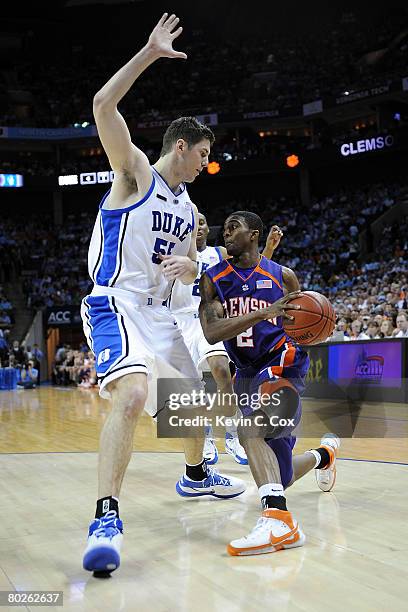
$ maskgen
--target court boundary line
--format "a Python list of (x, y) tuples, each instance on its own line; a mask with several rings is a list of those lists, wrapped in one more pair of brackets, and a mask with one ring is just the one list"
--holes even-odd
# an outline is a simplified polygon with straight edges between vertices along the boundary
[[(0, 452), (0, 456), (3, 455), (37, 455), (60, 454), (98, 454), (98, 451), (46, 451), (42, 452), (38, 451), (39, 452)], [(338, 457), (337, 460), (340, 461), (350, 461), (385, 464), (392, 465), (397, 465), (408, 466), (408, 462), (401, 462), (381, 460), (376, 460), (362, 459), (343, 457)], [(135, 454), (141, 454), (143, 453), (148, 454), (167, 453), (172, 454), (181, 453), (184, 451), (132, 451), (132, 455)], [(226, 453), (221, 453), (222, 454), (228, 455)]]
[(369, 460), (365, 459), (349, 458), (338, 457), (337, 460), (340, 461), (344, 460), (345, 461), (367, 462), (372, 463), (390, 464), (393, 465), (401, 465), (408, 466), (408, 462), (384, 461), (386, 460)]

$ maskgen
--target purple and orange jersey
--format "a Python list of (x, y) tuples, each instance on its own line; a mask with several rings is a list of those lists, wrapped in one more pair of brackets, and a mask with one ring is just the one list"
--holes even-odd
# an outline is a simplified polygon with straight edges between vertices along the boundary
[[(205, 272), (213, 282), (220, 300), (223, 305), (226, 316), (229, 318), (249, 313), (272, 304), (284, 295), (282, 275), (282, 266), (273, 261), (261, 256), (259, 263), (253, 268), (240, 269), (225, 260), (211, 267)], [(268, 354), (284, 345), (287, 339), (282, 324), (282, 316), (274, 319), (261, 321), (236, 337), (223, 343), (231, 359), (238, 368), (245, 368), (265, 358)]]

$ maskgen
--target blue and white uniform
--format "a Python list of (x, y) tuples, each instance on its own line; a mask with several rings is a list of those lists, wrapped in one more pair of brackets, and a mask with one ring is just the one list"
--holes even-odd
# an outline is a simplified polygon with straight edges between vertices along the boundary
[[(193, 207), (184, 184), (180, 186), (179, 193), (175, 194), (158, 172), (152, 167), (152, 181), (148, 192), (142, 199), (123, 209), (106, 209), (109, 193), (102, 199), (89, 246), (88, 267), (90, 276), (94, 283), (92, 293), (83, 299), (81, 311), (86, 339), (96, 358), (96, 368), (102, 397), (109, 398), (110, 394), (106, 388), (107, 384), (126, 374), (140, 372), (148, 374), (150, 379), (158, 376), (172, 378), (176, 377), (197, 378), (198, 374), (173, 315), (164, 303), (169, 297), (173, 284), (164, 277), (158, 253), (187, 256), (191, 242), (191, 235), (195, 224)], [(155, 414), (154, 400), (147, 409), (151, 414)]]
[(210, 370), (207, 361), (207, 357), (218, 355), (228, 357), (227, 353), (222, 342), (210, 345), (205, 338), (202, 329), (198, 313), (200, 302), (199, 284), (201, 276), (207, 269), (223, 261), (221, 250), (217, 247), (206, 246), (205, 250), (197, 251), (197, 260), (199, 265), (197, 277), (193, 285), (184, 285), (179, 281), (175, 282), (169, 301), (169, 306), (177, 321), (178, 325), (182, 332), (186, 344), (197, 367), (201, 372)]

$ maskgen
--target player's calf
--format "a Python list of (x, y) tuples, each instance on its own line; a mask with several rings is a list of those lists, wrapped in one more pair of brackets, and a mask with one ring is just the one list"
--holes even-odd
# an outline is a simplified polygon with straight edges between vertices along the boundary
[(292, 451), (295, 440), (292, 436), (272, 438), (258, 439), (253, 437), (242, 440), (246, 451), (253, 476), (258, 485), (263, 511), (253, 530), (248, 535), (231, 542), (227, 548), (229, 554), (235, 556), (242, 556), (275, 552), (283, 549), (301, 546), (305, 543), (305, 537), (297, 522), (288, 510), (284, 490), (291, 481), (293, 476), (292, 459)]

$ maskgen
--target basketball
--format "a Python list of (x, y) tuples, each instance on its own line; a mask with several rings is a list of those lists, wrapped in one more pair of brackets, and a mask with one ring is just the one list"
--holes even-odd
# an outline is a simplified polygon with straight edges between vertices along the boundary
[(300, 305), (300, 310), (286, 310), (287, 314), (294, 316), (294, 320), (285, 320), (283, 325), (286, 333), (300, 345), (313, 345), (326, 340), (332, 333), (335, 327), (336, 315), (333, 307), (327, 298), (323, 295), (314, 291), (305, 291), (288, 303)]

